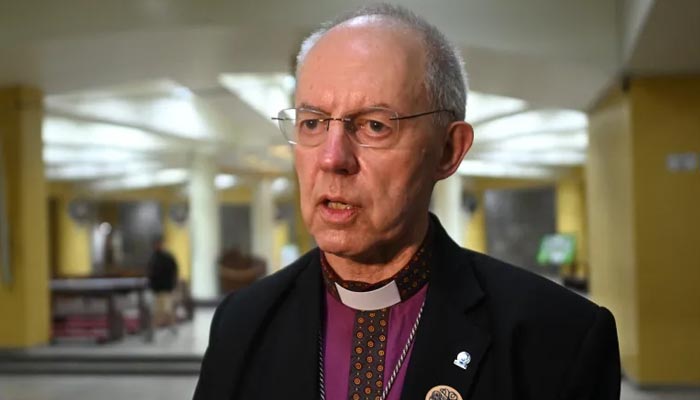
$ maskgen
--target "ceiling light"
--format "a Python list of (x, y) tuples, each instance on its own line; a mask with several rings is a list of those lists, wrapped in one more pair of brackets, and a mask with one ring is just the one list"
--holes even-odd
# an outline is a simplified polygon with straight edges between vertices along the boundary
[(505, 177), (528, 178), (546, 178), (554, 176), (554, 171), (549, 168), (534, 166), (528, 166), (478, 160), (464, 160), (458, 169), (458, 173), (464, 176), (487, 177)]
[(150, 80), (133, 82), (77, 92), (65, 94), (49, 95), (45, 97), (45, 103), (48, 109), (54, 107), (61, 108), (83, 102), (89, 102), (101, 99), (113, 99), (121, 97), (142, 96), (166, 96), (172, 94), (175, 89), (184, 87), (171, 79), (154, 79)]
[(186, 180), (189, 176), (189, 172), (187, 169), (177, 168), (172, 168), (170, 169), (165, 169), (155, 172), (153, 180), (155, 184), (161, 185), (166, 184), (180, 183)]
[(494, 118), (500, 115), (505, 115), (526, 109), (527, 104), (524, 100), (503, 96), (492, 95), (471, 91), (468, 96), (466, 111), (466, 121), (473, 124), (477, 124), (484, 120)]
[(156, 169), (163, 166), (157, 162), (153, 161), (144, 161), (142, 162), (114, 163), (107, 164), (85, 163), (75, 163), (63, 165), (47, 165), (45, 169), (45, 175), (48, 180), (79, 180), (98, 179), (125, 175), (131, 173), (142, 172)]
[(164, 149), (168, 143), (142, 130), (118, 125), (103, 123), (86, 122), (68, 118), (51, 116), (44, 117), (42, 136), (45, 144), (49, 144), (77, 146), (102, 146), (114, 149), (130, 149), (143, 151)]
[(55, 145), (46, 145), (43, 150), (43, 155), (44, 163), (48, 165), (74, 163), (85, 163), (89, 162), (100, 163), (130, 162), (136, 160), (143, 159), (144, 155), (143, 153), (120, 149), (112, 149), (101, 147), (84, 146), (79, 147), (75, 147)]
[(178, 98), (161, 98), (140, 106), (144, 107), (141, 117), (144, 122), (150, 126), (156, 127), (161, 130), (168, 131), (183, 137), (195, 139), (204, 139), (210, 137), (213, 130), (209, 125), (206, 119), (198, 109), (194, 98), (176, 97)]
[(106, 191), (119, 190), (125, 190), (174, 185), (183, 183), (188, 180), (189, 174), (187, 169), (166, 169), (148, 173), (137, 173), (126, 177), (114, 179), (102, 180), (93, 184), (91, 187), (94, 190)]
[(57, 113), (73, 115), (107, 121), (117, 121), (134, 126), (140, 126), (160, 132), (166, 132), (175, 137), (198, 139), (209, 138), (216, 129), (210, 125), (207, 116), (202, 112), (200, 103), (190, 90), (181, 86), (171, 86), (167, 92), (148, 96), (119, 97), (87, 99), (83, 99), (72, 101), (57, 101), (47, 102), (47, 109), (50, 114), (53, 110)]
[(194, 93), (188, 88), (183, 86), (178, 86), (172, 89), (172, 95), (177, 98), (185, 100), (189, 100), (195, 97)]
[(587, 126), (587, 118), (585, 114), (579, 111), (567, 110), (538, 110), (536, 111), (529, 111), (491, 121), (481, 124), (475, 126), (475, 141), (482, 143), (501, 140), (518, 136), (538, 133), (543, 132), (553, 132), (576, 131), (584, 130)]
[(588, 136), (585, 130), (569, 132), (550, 132), (530, 134), (512, 137), (501, 140), (483, 143), (479, 142), (475, 143), (472, 153), (484, 151), (502, 151), (525, 152), (540, 151), (563, 150), (572, 150), (585, 151), (588, 144)]
[(276, 194), (280, 194), (287, 191), (291, 188), (291, 183), (289, 179), (285, 177), (278, 177), (273, 180), (271, 184), (271, 188), (272, 192)]
[(295, 82), (293, 77), (288, 74), (260, 74), (233, 73), (229, 74), (221, 74), (219, 77), (220, 84), (236, 95), (260, 114), (271, 123), (275, 123), (270, 117), (276, 116), (279, 111), (283, 109), (292, 107), (292, 98)]
[(235, 175), (229, 174), (218, 174), (215, 178), (215, 185), (217, 189), (221, 190), (230, 188), (234, 186), (238, 183), (238, 179)]

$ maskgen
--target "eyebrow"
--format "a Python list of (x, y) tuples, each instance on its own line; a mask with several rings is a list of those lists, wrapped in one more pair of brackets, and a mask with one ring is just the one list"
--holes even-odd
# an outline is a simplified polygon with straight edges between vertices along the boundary
[[(383, 108), (393, 110), (387, 103), (374, 103), (364, 107), (352, 110), (345, 115), (352, 115), (370, 108)], [(332, 114), (319, 107), (307, 103), (301, 102), (297, 108), (302, 109), (319, 112), (330, 116)]]
[(303, 109), (313, 111), (314, 111), (328, 115), (330, 115), (330, 114), (319, 107), (306, 103), (300, 103), (299, 107), (296, 108)]
[(375, 103), (371, 105), (370, 104), (369, 108), (384, 108), (392, 110), (394, 109), (391, 106), (386, 103)]

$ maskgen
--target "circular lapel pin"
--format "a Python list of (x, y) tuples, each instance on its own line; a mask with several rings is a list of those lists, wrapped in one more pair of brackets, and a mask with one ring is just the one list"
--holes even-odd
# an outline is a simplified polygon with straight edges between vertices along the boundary
[(426, 395), (425, 400), (463, 400), (462, 396), (461, 396), (457, 390), (449, 386), (445, 385), (439, 385), (430, 389)]

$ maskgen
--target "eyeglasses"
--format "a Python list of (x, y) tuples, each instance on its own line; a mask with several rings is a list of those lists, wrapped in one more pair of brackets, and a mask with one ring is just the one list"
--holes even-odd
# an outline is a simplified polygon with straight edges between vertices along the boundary
[(454, 117), (454, 112), (444, 109), (436, 110), (405, 116), (401, 116), (396, 112), (388, 109), (375, 107), (363, 109), (342, 117), (332, 117), (318, 111), (304, 108), (295, 108), (285, 109), (279, 112), (277, 117), (272, 119), (278, 121), (279, 128), (289, 143), (309, 147), (314, 147), (319, 145), (324, 141), (331, 122), (336, 121), (343, 123), (345, 133), (357, 144), (364, 147), (381, 148), (387, 148), (392, 146), (397, 142), (399, 135), (399, 121), (424, 116), (441, 112), (450, 112)]

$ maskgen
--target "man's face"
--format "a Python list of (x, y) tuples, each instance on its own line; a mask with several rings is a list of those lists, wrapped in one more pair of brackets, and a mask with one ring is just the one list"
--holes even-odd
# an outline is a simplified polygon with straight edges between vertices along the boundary
[[(341, 257), (368, 261), (391, 258), (396, 251), (415, 240), (417, 223), (425, 222), (444, 134), (434, 128), (431, 116), (399, 121), (399, 139), (393, 147), (379, 149), (358, 146), (344, 131), (342, 122), (331, 122), (324, 142), (315, 147), (295, 146), (295, 163), (299, 180), (302, 214), (305, 223), (321, 249)], [(398, 112), (399, 116), (431, 111), (423, 84), (424, 53), (419, 39), (405, 30), (370, 23), (336, 27), (330, 31), (312, 48), (299, 72), (295, 107), (312, 107), (334, 117), (344, 116), (360, 109), (380, 106)]]

